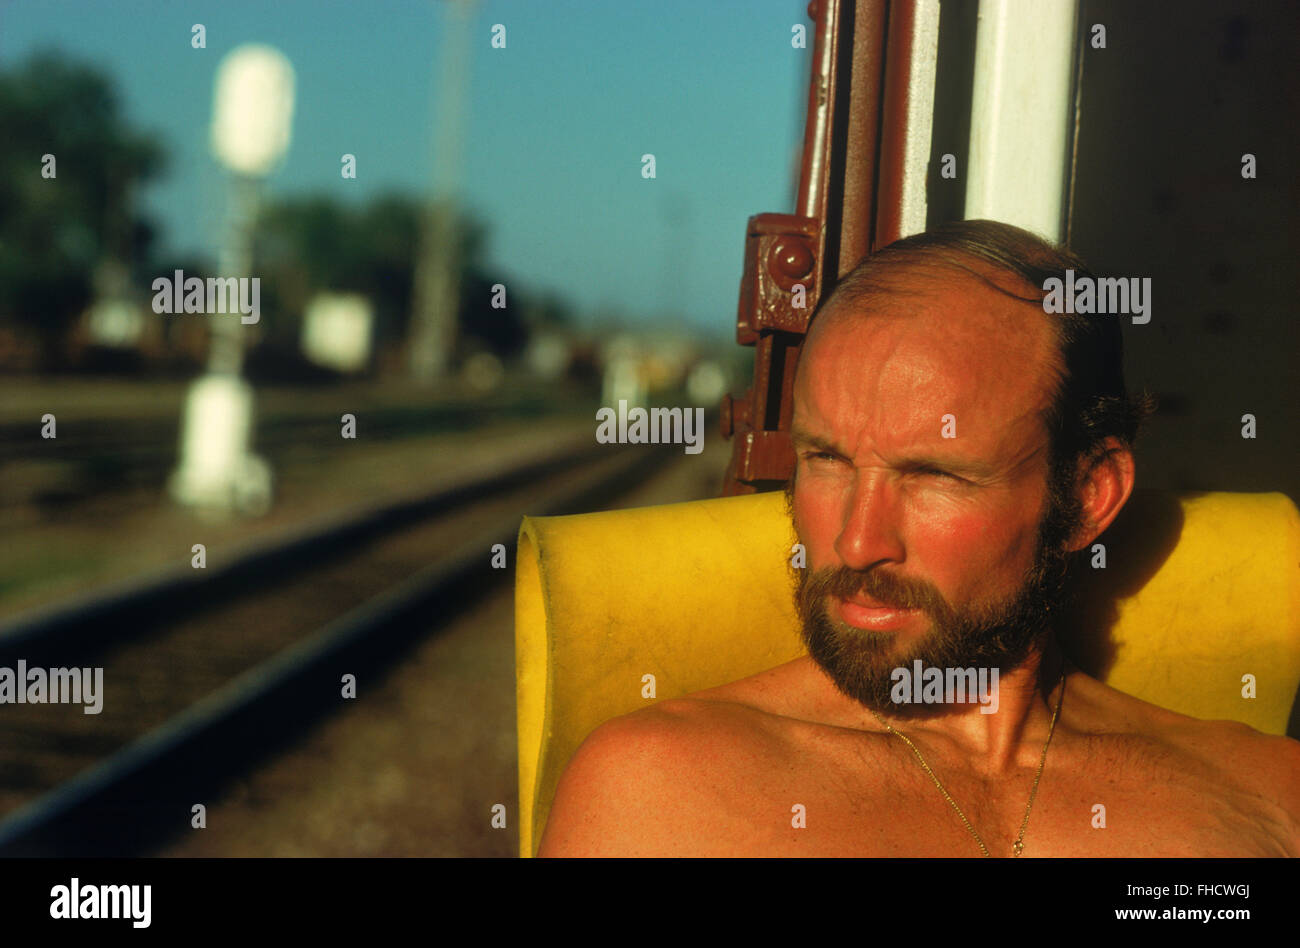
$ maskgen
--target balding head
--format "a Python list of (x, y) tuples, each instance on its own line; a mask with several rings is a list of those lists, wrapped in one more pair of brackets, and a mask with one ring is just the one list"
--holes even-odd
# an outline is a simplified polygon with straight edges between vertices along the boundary
[(1033, 365), (1035, 370), (1051, 388), (1051, 399), (1044, 412), (1052, 470), (1063, 478), (1111, 437), (1131, 448), (1143, 416), (1150, 411), (1149, 398), (1130, 399), (1123, 379), (1121, 339), (1118, 320), (1078, 314), (1046, 314), (1043, 307), (1044, 282), (1073, 269), (1077, 277), (1091, 277), (1086, 264), (1073, 252), (1051, 244), (1022, 229), (990, 220), (953, 222), (896, 242), (867, 258), (839, 282), (813, 320), (809, 344), (819, 335), (819, 326), (841, 317), (907, 313), (916, 309), (908, 301), (930, 297), (946, 288), (964, 287), (973, 297), (981, 294), (996, 325), (978, 321), (977, 314), (966, 314), (964, 328), (953, 324), (945, 335), (987, 332), (991, 343), (1006, 342), (1005, 357), (1016, 358), (1019, 335), (1037, 340), (1045, 327), (1056, 351)]
[(823, 398), (838, 390), (842, 410), (885, 411), (899, 424), (912, 416), (922, 425), (948, 414), (963, 420), (963, 436), (1002, 429), (1004, 420), (1040, 442), (1044, 459), (1048, 458), (1049, 434), (1046, 420), (1060, 387), (1063, 365), (1056, 337), (1046, 315), (995, 287), (992, 277), (947, 268), (915, 267), (890, 273), (888, 285), (864, 299), (836, 301), (825, 308), (814, 322), (806, 341), (796, 382), (796, 405), (817, 393)]

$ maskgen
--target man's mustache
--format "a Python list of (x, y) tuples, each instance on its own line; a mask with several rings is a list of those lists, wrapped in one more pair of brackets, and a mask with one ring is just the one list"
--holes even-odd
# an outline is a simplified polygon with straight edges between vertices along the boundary
[(866, 596), (888, 606), (919, 609), (937, 620), (952, 614), (951, 607), (933, 585), (923, 580), (895, 576), (876, 568), (863, 572), (840, 566), (808, 572), (800, 589), (800, 597), (809, 605), (820, 602), (827, 596), (850, 599), (856, 596)]

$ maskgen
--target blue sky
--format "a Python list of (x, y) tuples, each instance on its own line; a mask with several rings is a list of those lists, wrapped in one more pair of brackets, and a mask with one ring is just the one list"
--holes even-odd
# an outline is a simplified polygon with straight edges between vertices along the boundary
[[(807, 22), (803, 0), (590, 0), (481, 0), (472, 16), (470, 65), (459, 195), (489, 225), (488, 262), (529, 289), (554, 288), (588, 315), (606, 306), (642, 318), (674, 305), (694, 324), (728, 333), (734, 317), (746, 218), (754, 213), (791, 211), (793, 168), (802, 129), (809, 51), (791, 48), (791, 26)], [(444, 25), (444, 4), (433, 0), (356, 3), (271, 0), (208, 2), (13, 0), (0, 4), (0, 63), (10, 65), (37, 49), (54, 48), (101, 66), (116, 82), (129, 121), (160, 136), (170, 154), (169, 173), (143, 196), (169, 250), (209, 253), (221, 219), (224, 177), (207, 149), (213, 77), (222, 55), (242, 42), (257, 41), (277, 46), (294, 63), (297, 81), (293, 141), (285, 163), (269, 182), (275, 195), (328, 192), (361, 201), (386, 190), (424, 191), (433, 178), (434, 87)], [(340, 178), (340, 155), (357, 155), (358, 180)], [(657, 179), (641, 178), (641, 154), (655, 154)], [(190, 47), (193, 23), (206, 26), (207, 49)], [(492, 25), (506, 25), (506, 49), (491, 49)]]

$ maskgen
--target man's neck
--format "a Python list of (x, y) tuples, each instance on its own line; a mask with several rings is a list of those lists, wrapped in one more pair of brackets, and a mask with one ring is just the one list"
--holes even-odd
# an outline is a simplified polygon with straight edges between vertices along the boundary
[[(938, 714), (912, 715), (890, 711), (879, 711), (880, 718), (905, 735), (945, 744), (986, 776), (994, 777), (1016, 769), (1021, 748), (1032, 743), (1036, 754), (1046, 741), (1057, 701), (1061, 696), (1063, 670), (1068, 674), (1064, 658), (1054, 638), (1048, 637), (1042, 649), (1031, 652), (1024, 662), (1013, 670), (1001, 673), (998, 678), (996, 712), (985, 713), (981, 704), (948, 705)], [(845, 709), (863, 730), (881, 730), (879, 722), (864, 706), (840, 695), (852, 707)]]

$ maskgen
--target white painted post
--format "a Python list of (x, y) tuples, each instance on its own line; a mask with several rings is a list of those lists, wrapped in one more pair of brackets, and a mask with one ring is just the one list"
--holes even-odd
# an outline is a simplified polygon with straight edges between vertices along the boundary
[[(241, 314), (208, 314), (202, 317), (211, 320), (211, 345), (206, 373), (190, 387), (182, 419), (179, 465), (169, 480), (169, 493), (180, 503), (220, 513), (234, 509), (249, 513), (265, 512), (270, 502), (270, 466), (249, 451), (253, 426), (253, 391), (240, 376), (243, 350)], [(219, 64), (215, 88), (211, 142), (215, 157), (233, 173), (229, 209), (230, 225), (221, 245), (219, 276), (251, 280), (250, 230), (256, 217), (259, 181), (279, 163), (289, 147), (294, 97), (294, 72), (287, 58), (273, 47), (248, 43), (231, 51)]]
[(1067, 182), (1069, 130), (1072, 119), (1071, 81), (1074, 73), (1078, 0), (980, 0), (978, 20), (965, 217), (969, 219), (993, 219), (1018, 226), (1057, 242), (1063, 238), (1063, 212)]
[(912, 41), (909, 59), (909, 81), (900, 214), (900, 238), (925, 231), (927, 216), (926, 186), (932, 139), (940, 11), (939, 0), (914, 0)]

